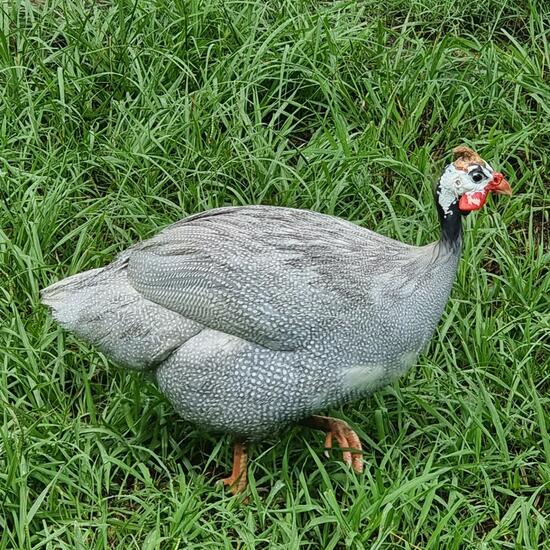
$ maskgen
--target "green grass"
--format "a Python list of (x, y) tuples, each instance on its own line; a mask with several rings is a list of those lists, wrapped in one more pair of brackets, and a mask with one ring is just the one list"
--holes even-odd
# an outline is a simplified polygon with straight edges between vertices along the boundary
[[(544, 548), (550, 533), (550, 274), (550, 158), (550, 5), (542, 0), (461, 1), (406, 0), (348, 2), (233, 0), (15, 1), (2, 4), (0, 44), (0, 509), (0, 549), (343, 548)], [(201, 432), (177, 417), (154, 387), (108, 363), (101, 354), (59, 329), (39, 301), (39, 289), (67, 275), (106, 264), (123, 248), (187, 214), (226, 204), (277, 204), (332, 213), (406, 242), (425, 244), (438, 235), (431, 188), (455, 145), (469, 144), (508, 176), (515, 196), (489, 201), (484, 210), (467, 217), (464, 255), (452, 298), (430, 348), (406, 377), (363, 401), (332, 412), (353, 424), (365, 443), (367, 468), (361, 477), (348, 472), (337, 454), (324, 458), (321, 434), (297, 429), (257, 445), (251, 455), (249, 505), (243, 505), (212, 482), (230, 469), (230, 441)]]

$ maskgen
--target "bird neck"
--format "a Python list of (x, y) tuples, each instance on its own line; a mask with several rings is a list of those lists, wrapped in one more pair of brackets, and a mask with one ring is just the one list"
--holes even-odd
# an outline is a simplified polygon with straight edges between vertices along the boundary
[(460, 252), (462, 241), (462, 233), (461, 224), (462, 218), (465, 214), (460, 211), (458, 205), (458, 200), (457, 200), (450, 204), (446, 210), (444, 211), (439, 201), (439, 193), (436, 191), (436, 205), (440, 224), (441, 232), (440, 241), (443, 246), (449, 250), (458, 253)]

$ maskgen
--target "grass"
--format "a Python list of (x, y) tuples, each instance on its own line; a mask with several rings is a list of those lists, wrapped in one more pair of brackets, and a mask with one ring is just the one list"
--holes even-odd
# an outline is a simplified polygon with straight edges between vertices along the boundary
[[(544, 548), (550, 533), (550, 374), (550, 197), (548, 145), (550, 138), (550, 6), (544, 1), (365, 0), (361, 2), (168, 0), (16, 1), (2, 4), (0, 44), (0, 362), (0, 549), (204, 548), (373, 549)], [(193, 212), (227, 204), (273, 204), (312, 209), (341, 216), (398, 239), (420, 244), (436, 239), (437, 225), (431, 186), (448, 160), (451, 147), (468, 143), (509, 177), (515, 196), (491, 202), (467, 219), (464, 255), (451, 300), (427, 352), (405, 378), (361, 402), (331, 412), (355, 425), (367, 448), (367, 472), (356, 477), (344, 467), (337, 454), (326, 460), (320, 434), (295, 429), (257, 445), (251, 457), (249, 503), (247, 507), (212, 483), (230, 469), (230, 441), (205, 434), (178, 418), (154, 387), (112, 365), (96, 351), (59, 329), (39, 302), (39, 289), (69, 274), (103, 265), (128, 245)]]

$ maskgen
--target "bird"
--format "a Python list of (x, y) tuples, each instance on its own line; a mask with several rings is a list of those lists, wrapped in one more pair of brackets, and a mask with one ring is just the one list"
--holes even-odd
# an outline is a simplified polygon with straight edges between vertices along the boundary
[(98, 348), (114, 362), (126, 368), (149, 373), (179, 415), (202, 430), (230, 435), (234, 442), (232, 473), (222, 481), (235, 495), (246, 490), (248, 449), (251, 443), (298, 423), (326, 432), (325, 448), (332, 448), (334, 439), (343, 453), (343, 460), (357, 472), (363, 471), (363, 451), (359, 437), (346, 421), (319, 414), (331, 408), (358, 400), (399, 378), (413, 366), (435, 331), (450, 295), (462, 248), (461, 218), (483, 207), (490, 193), (512, 195), (508, 181), (468, 146), (454, 148), (454, 158), (444, 170), (435, 187), (435, 200), (440, 226), (440, 238), (431, 244), (415, 246), (394, 240), (343, 219), (308, 210), (258, 205), (217, 208), (186, 217), (120, 253), (111, 264), (67, 277), (45, 288), (40, 296), (60, 325)]

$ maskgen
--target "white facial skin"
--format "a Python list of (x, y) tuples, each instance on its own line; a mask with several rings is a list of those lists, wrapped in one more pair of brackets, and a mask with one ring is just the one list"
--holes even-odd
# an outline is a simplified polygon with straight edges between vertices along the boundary
[(453, 164), (449, 164), (441, 177), (438, 192), (438, 201), (441, 206), (445, 216), (452, 214), (450, 206), (464, 194), (474, 193), (482, 191), (488, 183), (492, 180), (493, 170), (491, 166), (487, 164), (484, 166), (477, 164), (470, 165), (467, 172), (457, 169)]

